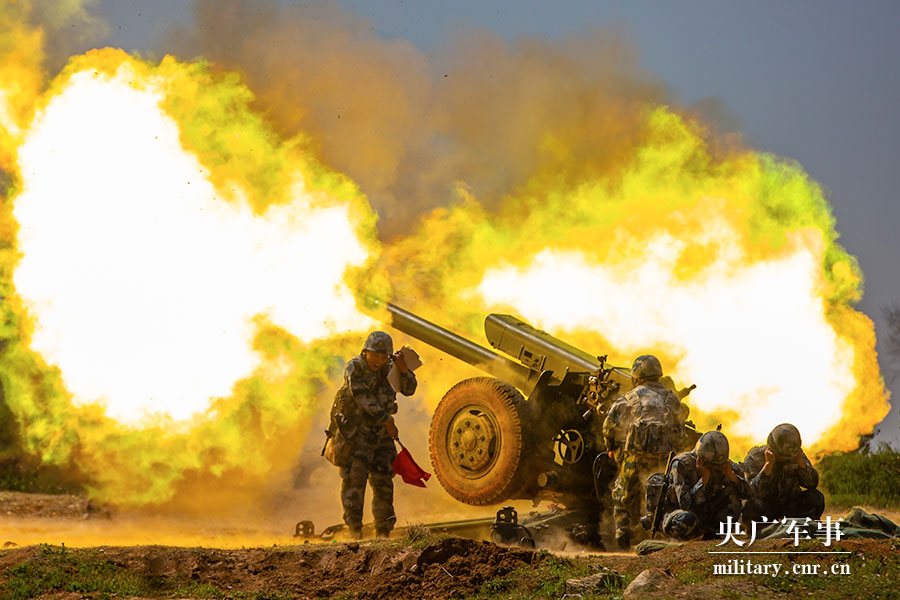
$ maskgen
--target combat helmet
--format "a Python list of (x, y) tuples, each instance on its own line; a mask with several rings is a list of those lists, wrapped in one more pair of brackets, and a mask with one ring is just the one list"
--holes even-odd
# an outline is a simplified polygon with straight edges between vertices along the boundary
[(636, 379), (651, 379), (661, 377), (663, 374), (660, 362), (654, 355), (641, 355), (634, 360), (631, 373), (632, 377)]
[(697, 443), (696, 450), (697, 455), (704, 460), (707, 464), (716, 465), (726, 464), (729, 459), (729, 444), (725, 435), (718, 431), (710, 431), (703, 434), (699, 439)]
[(373, 331), (367, 338), (363, 350), (368, 351), (376, 352), (389, 355), (393, 354), (393, 345), (391, 337), (387, 333), (380, 331)]
[(772, 430), (767, 439), (768, 448), (781, 460), (788, 460), (796, 458), (801, 450), (801, 437), (797, 428), (793, 424), (785, 423), (777, 426)]
[(699, 520), (695, 513), (689, 511), (679, 510), (668, 513), (664, 518), (662, 524), (663, 531), (668, 535), (682, 539), (687, 539), (697, 534), (700, 525)]

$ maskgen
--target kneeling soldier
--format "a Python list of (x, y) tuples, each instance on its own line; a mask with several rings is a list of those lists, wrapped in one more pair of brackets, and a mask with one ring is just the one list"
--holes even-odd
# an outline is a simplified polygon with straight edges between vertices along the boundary
[(800, 433), (794, 425), (785, 423), (775, 427), (769, 435), (765, 446), (758, 446), (751, 449), (744, 461), (743, 467), (751, 486), (754, 497), (745, 505), (743, 518), (746, 524), (752, 521), (760, 522), (764, 516), (770, 521), (790, 517), (818, 519), (824, 511), (825, 503), (824, 496), (817, 488), (819, 476), (802, 450)]
[(662, 522), (662, 529), (666, 535), (679, 539), (688, 539), (699, 536), (710, 539), (717, 535), (720, 524), (730, 516), (736, 521), (740, 518), (743, 499), (750, 497), (750, 487), (743, 475), (739, 465), (729, 460), (729, 444), (725, 435), (718, 431), (710, 431), (701, 436), (694, 450), (678, 455), (673, 461), (669, 477), (669, 491), (664, 501), (667, 511)]

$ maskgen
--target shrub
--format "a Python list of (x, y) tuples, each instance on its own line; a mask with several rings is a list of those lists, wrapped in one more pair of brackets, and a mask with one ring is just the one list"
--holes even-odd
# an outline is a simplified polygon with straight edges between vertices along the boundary
[(820, 473), (822, 487), (829, 495), (832, 503), (845, 506), (864, 504), (876, 507), (900, 507), (900, 451), (895, 450), (883, 442), (875, 452), (867, 452), (864, 445), (859, 451), (843, 453), (838, 452), (824, 457), (818, 462), (817, 467)]

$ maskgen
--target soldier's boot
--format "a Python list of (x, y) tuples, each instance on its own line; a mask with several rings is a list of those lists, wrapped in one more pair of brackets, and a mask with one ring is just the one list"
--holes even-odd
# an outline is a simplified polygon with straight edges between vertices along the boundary
[(348, 534), (351, 540), (361, 540), (363, 537), (362, 530), (361, 526), (357, 527), (358, 526), (352, 526), (348, 528)]
[(619, 549), (623, 550), (627, 550), (631, 548), (631, 536), (629, 530), (617, 530), (615, 536), (616, 543)]
[(369, 481), (373, 491), (372, 506), (372, 511), (375, 522), (376, 538), (388, 538), (396, 520), (393, 505), (393, 487), (392, 474), (388, 472), (374, 472), (369, 474)]

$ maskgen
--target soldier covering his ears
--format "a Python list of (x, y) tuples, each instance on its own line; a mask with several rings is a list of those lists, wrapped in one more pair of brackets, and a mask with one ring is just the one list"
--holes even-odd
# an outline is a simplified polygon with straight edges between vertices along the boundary
[(684, 540), (699, 536), (709, 539), (715, 537), (720, 524), (730, 516), (735, 521), (740, 519), (743, 500), (750, 497), (751, 491), (740, 466), (729, 459), (729, 444), (725, 435), (718, 431), (710, 431), (701, 436), (694, 449), (676, 456), (669, 476), (667, 497), (662, 500), (663, 513), (662, 528), (666, 535)]
[(775, 427), (768, 436), (766, 445), (752, 448), (744, 460), (743, 467), (755, 496), (745, 504), (743, 518), (745, 522), (761, 521), (762, 517), (773, 520), (789, 517), (807, 517), (818, 520), (824, 511), (825, 503), (824, 495), (817, 489), (819, 475), (803, 451), (800, 433), (794, 425), (785, 423)]

